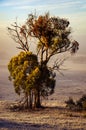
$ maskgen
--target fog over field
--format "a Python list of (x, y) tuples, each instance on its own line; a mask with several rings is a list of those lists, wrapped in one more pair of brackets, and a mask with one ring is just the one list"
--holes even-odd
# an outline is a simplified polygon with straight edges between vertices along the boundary
[[(67, 70), (63, 71), (64, 70), (60, 71), (64, 74), (64, 76), (57, 72), (56, 82), (55, 93), (49, 97), (49, 101), (52, 101), (64, 103), (64, 101), (68, 99), (69, 97), (73, 97), (76, 100), (82, 96), (84, 94), (86, 94), (86, 71), (76, 70), (77, 71), (73, 70)], [(12, 82), (11, 83), (8, 79), (9, 73), (7, 69), (7, 66), (5, 65), (0, 65), (0, 100), (10, 100), (17, 101), (15, 100), (19, 98), (20, 97), (16, 95), (14, 89)]]

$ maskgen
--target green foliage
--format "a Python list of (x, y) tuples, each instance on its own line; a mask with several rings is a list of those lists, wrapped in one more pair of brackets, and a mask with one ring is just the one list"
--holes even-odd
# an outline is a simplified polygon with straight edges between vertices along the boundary
[(28, 92), (32, 89), (36, 89), (36, 87), (38, 84), (38, 82), (40, 78), (40, 71), (38, 67), (37, 67), (31, 72), (33, 73), (31, 73), (27, 76), (26, 83), (27, 88), (26, 88)]
[(25, 91), (26, 90), (26, 86), (27, 76), (37, 67), (38, 63), (36, 55), (35, 55), (30, 52), (19, 52), (21, 53), (17, 56), (12, 58), (9, 63), (8, 65), (8, 69), (10, 73), (10, 77), (14, 80), (13, 81), (15, 88), (16, 93), (20, 94), (21, 90)]
[(50, 70), (49, 70), (47, 66), (42, 66), (44, 67), (40, 68), (41, 72), (40, 80), (41, 86), (41, 91), (42, 89), (41, 94), (43, 97), (48, 96), (54, 93), (55, 83), (55, 77), (53, 77), (53, 72)]

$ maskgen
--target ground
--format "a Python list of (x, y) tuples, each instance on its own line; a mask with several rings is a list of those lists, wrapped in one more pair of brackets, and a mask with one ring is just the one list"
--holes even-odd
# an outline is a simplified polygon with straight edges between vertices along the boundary
[(86, 130), (86, 112), (77, 112), (68, 110), (64, 105), (56, 104), (56, 106), (51, 104), (50, 105), (50, 106), (46, 104), (47, 107), (43, 109), (32, 111), (13, 111), (9, 109), (9, 106), (13, 103), (6, 101), (0, 101), (0, 130)]

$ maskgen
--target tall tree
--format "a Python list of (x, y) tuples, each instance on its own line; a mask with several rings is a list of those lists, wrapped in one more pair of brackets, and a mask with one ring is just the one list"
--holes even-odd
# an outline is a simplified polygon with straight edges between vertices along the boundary
[[(29, 98), (29, 106), (31, 107), (35, 106), (36, 107), (41, 107), (41, 96), (46, 96), (50, 95), (54, 92), (55, 84), (55, 77), (56, 75), (54, 71), (59, 69), (59, 62), (63, 62), (58, 60), (53, 60), (53, 64), (51, 67), (49, 63), (50, 59), (59, 54), (62, 53), (69, 51), (73, 54), (74, 53), (78, 50), (79, 46), (78, 42), (74, 40), (73, 42), (69, 37), (70, 33), (71, 33), (71, 29), (68, 27), (70, 23), (69, 22), (67, 19), (65, 19), (57, 17), (50, 17), (49, 13), (44, 14), (46, 15), (41, 15), (37, 17), (36, 14), (30, 14), (26, 22), (23, 26), (19, 26), (17, 22), (16, 22), (9, 27), (8, 30), (10, 34), (14, 41), (18, 43), (20, 45), (16, 48), (23, 50), (25, 52), (21, 52), (16, 58), (12, 58), (10, 62), (9, 63), (8, 68), (10, 72), (10, 76), (13, 78), (14, 84), (18, 90), (16, 92), (20, 93), (20, 90), (24, 90), (23, 91), (27, 98), (27, 107), (28, 105), (28, 96)], [(36, 48), (36, 52), (34, 55), (34, 51), (32, 54), (31, 50), (30, 43), (33, 48), (33, 44)], [(34, 45), (32, 40), (32, 39), (34, 39)], [(21, 73), (22, 70), (22, 75)]]

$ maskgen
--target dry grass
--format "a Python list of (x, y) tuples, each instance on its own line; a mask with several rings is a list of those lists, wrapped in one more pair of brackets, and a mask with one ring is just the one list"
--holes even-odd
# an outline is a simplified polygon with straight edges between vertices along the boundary
[(76, 112), (67, 110), (65, 107), (56, 105), (57, 106), (54, 106), (55, 104), (51, 107), (48, 107), (44, 109), (32, 111), (26, 111), (14, 112), (9, 109), (8, 108), (9, 104), (11, 104), (11, 102), (4, 101), (0, 101), (0, 130), (86, 130), (86, 116), (85, 118), (86, 113), (84, 112)]

